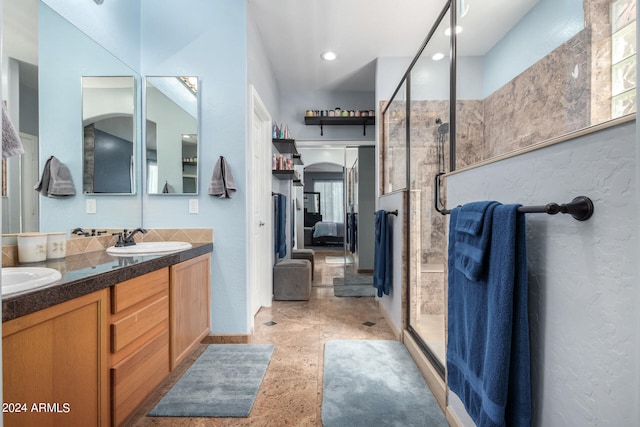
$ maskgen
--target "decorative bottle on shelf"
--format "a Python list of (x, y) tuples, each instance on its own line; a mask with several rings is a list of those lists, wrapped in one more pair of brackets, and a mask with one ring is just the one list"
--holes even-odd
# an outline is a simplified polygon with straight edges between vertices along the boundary
[(277, 163), (278, 163), (276, 154), (273, 154), (272, 159), (272, 170), (276, 170), (277, 168)]

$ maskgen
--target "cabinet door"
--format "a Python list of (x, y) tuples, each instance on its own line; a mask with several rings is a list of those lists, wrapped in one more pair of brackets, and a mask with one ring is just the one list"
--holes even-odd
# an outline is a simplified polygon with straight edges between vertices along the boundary
[(3, 401), (9, 411), (4, 413), (4, 426), (107, 426), (109, 422), (109, 407), (107, 353), (107, 333), (106, 324), (108, 294), (105, 289), (4, 323), (2, 348), (3, 366)]
[(210, 279), (210, 255), (207, 254), (171, 267), (170, 295), (171, 306), (170, 315), (171, 370), (173, 370), (198, 344), (209, 333)]

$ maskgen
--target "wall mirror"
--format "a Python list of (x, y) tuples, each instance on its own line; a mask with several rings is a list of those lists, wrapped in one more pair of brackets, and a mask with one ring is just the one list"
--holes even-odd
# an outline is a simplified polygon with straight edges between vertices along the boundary
[(135, 133), (135, 78), (131, 76), (84, 76), (82, 80), (83, 153), (83, 192), (89, 194), (135, 194), (135, 154), (136, 150)]
[(146, 78), (146, 188), (148, 194), (198, 194), (198, 78), (191, 76), (155, 76)]
[[(64, 231), (79, 226), (138, 226), (142, 218), (142, 204), (140, 195), (124, 197), (114, 194), (113, 199), (106, 195), (99, 197), (97, 214), (87, 215), (85, 211), (85, 198), (83, 194), (83, 146), (81, 125), (78, 123), (82, 113), (82, 76), (135, 76), (136, 83), (141, 80), (136, 72), (116, 55), (97, 42), (46, 4), (38, 0), (3, 0), (2, 24), (3, 82), (3, 99), (20, 134), (26, 151), (25, 155), (13, 157), (6, 161), (6, 196), (3, 200), (2, 233), (15, 233), (33, 231)], [(42, 197), (32, 189), (40, 177), (45, 158), (53, 154), (70, 167), (77, 195), (63, 202)], [(138, 164), (133, 191), (140, 185), (140, 168)], [(139, 82), (136, 84), (135, 102), (140, 112)], [(133, 156), (139, 158), (141, 144), (137, 143)], [(136, 139), (140, 140), (140, 119), (135, 130)]]

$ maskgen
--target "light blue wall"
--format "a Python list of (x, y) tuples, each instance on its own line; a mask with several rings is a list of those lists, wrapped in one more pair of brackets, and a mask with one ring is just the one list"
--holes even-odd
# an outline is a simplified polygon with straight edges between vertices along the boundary
[(638, 324), (640, 297), (638, 289), (638, 244), (637, 131), (634, 121), (531, 152), (449, 176), (446, 181), (447, 205), (454, 206), (477, 200), (497, 200), (503, 203), (520, 203), (526, 205), (543, 205), (552, 201), (564, 203), (579, 195), (589, 196), (596, 206), (593, 218), (580, 223), (567, 215), (527, 214), (527, 243), (529, 278), (529, 320), (531, 340), (532, 427), (590, 426), (611, 427), (640, 425), (638, 402), (640, 390), (640, 334)]
[[(185, 0), (178, 2), (167, 0), (143, 0), (139, 2), (106, 2), (100, 7), (89, 1), (80, 5), (50, 0), (69, 19), (111, 51), (123, 56), (142, 75), (194, 75), (200, 78), (200, 112), (199, 195), (183, 196), (146, 196), (140, 181), (137, 196), (97, 196), (98, 215), (84, 215), (86, 196), (81, 194), (82, 163), (81, 102), (80, 79), (82, 75), (120, 75), (134, 73), (104, 51), (98, 53), (98, 45), (45, 6), (41, 6), (40, 28), (41, 164), (53, 153), (70, 167), (78, 195), (68, 200), (42, 199), (41, 230), (66, 230), (75, 226), (130, 228), (142, 225), (149, 228), (214, 228), (214, 250), (211, 263), (212, 285), (211, 332), (217, 334), (241, 334), (250, 332), (250, 322), (247, 268), (246, 196), (247, 58), (246, 3), (235, 0)], [(238, 190), (230, 200), (212, 198), (207, 192), (214, 165), (219, 156), (225, 156), (231, 167)], [(188, 214), (189, 199), (199, 199), (199, 214)], [(138, 141), (145, 140), (137, 134)]]
[(488, 96), (565, 42), (584, 28), (584, 19), (583, 0), (542, 0), (499, 42), (484, 56), (484, 99)]
[(272, 118), (277, 121), (281, 117), (280, 108), (280, 89), (276, 80), (271, 61), (273, 60), (267, 56), (258, 28), (256, 21), (257, 18), (249, 14), (247, 26), (247, 40), (248, 50), (247, 54), (248, 68), (248, 80), (249, 84), (253, 85)]
[[(170, 0), (142, 0), (141, 39), (141, 75), (197, 75), (200, 80), (199, 191), (198, 196), (144, 196), (143, 225), (150, 228), (190, 227), (209, 227), (214, 229), (214, 248), (211, 265), (211, 331), (216, 334), (248, 333), (250, 328), (249, 291), (247, 280), (247, 190), (246, 185), (247, 73), (246, 2), (234, 0), (185, 0), (178, 2)], [(215, 162), (223, 155), (229, 163), (238, 190), (231, 199), (220, 199), (209, 196), (207, 192)], [(199, 214), (188, 214), (189, 199), (199, 199)]]
[[(75, 227), (100, 228), (134, 228), (141, 225), (141, 201), (140, 190), (137, 195), (115, 196), (86, 196), (82, 194), (82, 101), (81, 76), (118, 75), (135, 75), (133, 71), (47, 6), (41, 3), (39, 10), (39, 41), (40, 161), (41, 170), (50, 155), (55, 156), (70, 169), (77, 196), (65, 199), (55, 199), (40, 197), (40, 231), (68, 231)], [(97, 202), (97, 214), (85, 214), (86, 198), (95, 198)], [(140, 141), (139, 132), (135, 140)], [(140, 188), (139, 178), (136, 185)]]
[(100, 42), (103, 47), (114, 54), (130, 67), (137, 70), (140, 62), (140, 24), (141, 10), (140, 1), (118, 0), (108, 0), (99, 5), (91, 0), (76, 1), (62, 0), (41, 0), (91, 38)]

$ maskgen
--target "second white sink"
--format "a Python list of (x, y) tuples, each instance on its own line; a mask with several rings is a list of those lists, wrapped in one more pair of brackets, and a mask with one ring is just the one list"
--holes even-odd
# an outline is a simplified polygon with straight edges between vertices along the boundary
[(60, 272), (54, 269), (42, 267), (7, 267), (2, 269), (2, 294), (6, 295), (23, 291), (30, 290), (45, 286), (60, 280), (62, 276)]
[(159, 255), (187, 249), (192, 247), (191, 243), (176, 241), (165, 241), (161, 242), (142, 242), (129, 246), (118, 247), (114, 246), (107, 248), (107, 253), (118, 256), (147, 255)]

